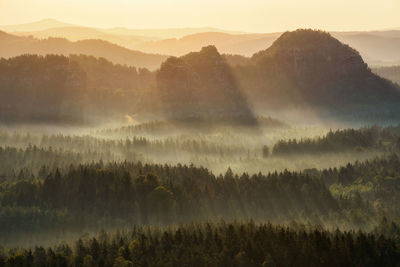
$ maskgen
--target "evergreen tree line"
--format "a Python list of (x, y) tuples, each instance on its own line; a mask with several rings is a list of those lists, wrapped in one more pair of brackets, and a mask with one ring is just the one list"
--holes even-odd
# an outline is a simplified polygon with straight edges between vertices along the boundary
[(224, 144), (209, 140), (200, 138), (199, 140), (192, 138), (167, 137), (162, 139), (139, 136), (126, 135), (120, 139), (116, 139), (97, 137), (90, 135), (65, 135), (61, 134), (45, 135), (22, 134), (18, 132), (11, 133), (6, 131), (0, 131), (0, 145), (25, 148), (30, 145), (36, 146), (42, 148), (46, 148), (61, 149), (76, 152), (96, 152), (105, 154), (103, 159), (118, 160), (126, 160), (133, 161), (141, 159), (141, 155), (150, 158), (161, 155), (170, 156), (178, 156), (184, 153), (203, 155), (214, 155), (222, 157), (234, 157), (243, 156), (248, 153), (248, 149), (242, 145), (236, 145)]
[(398, 154), (389, 154), (391, 155), (361, 162), (357, 162), (338, 168), (323, 170), (320, 177), (325, 181), (325, 183), (330, 189), (335, 198), (339, 198), (352, 199), (358, 201), (362, 201), (370, 203), (380, 214), (384, 213), (394, 219), (398, 220), (400, 213), (400, 209), (397, 204), (400, 200), (400, 160)]
[(193, 224), (176, 227), (162, 228), (135, 227), (128, 231), (117, 231), (112, 233), (102, 232), (97, 236), (88, 236), (78, 239), (72, 244), (65, 243), (45, 248), (41, 246), (23, 249), (0, 249), (0, 266), (108, 266), (112, 267), (127, 266), (213, 266), (218, 267), (287, 266), (397, 266), (400, 262), (400, 249), (399, 244), (396, 240), (372, 233), (355, 232), (329, 231), (313, 227), (289, 227), (269, 224), (257, 224), (253, 222), (241, 223), (220, 223)]
[(399, 222), (400, 212), (396, 204), (399, 200), (400, 178), (400, 160), (397, 153), (362, 162), (357, 162), (338, 168), (332, 168), (321, 170), (311, 169), (300, 172), (283, 171), (264, 174), (234, 174), (230, 169), (223, 175), (215, 175), (206, 168), (182, 165), (173, 165), (146, 164), (139, 162), (118, 162), (95, 160), (105, 155), (100, 153), (84, 154), (52, 149), (44, 149), (30, 146), (25, 150), (13, 148), (0, 148), (0, 235), (3, 240), (9, 241), (25, 235), (46, 235), (61, 236), (65, 233), (88, 230), (110, 229), (117, 227), (126, 227), (136, 224), (158, 224), (163, 225), (196, 221), (217, 220), (221, 218), (228, 220), (240, 220), (253, 219), (257, 221), (269, 220), (276, 223), (282, 223), (291, 221), (310, 222), (332, 227), (341, 227), (345, 229), (359, 228), (369, 230), (385, 215), (391, 221)]
[[(100, 161), (113, 162), (117, 159), (122, 160), (118, 155), (109, 151), (101, 151), (87, 149), (77, 152), (60, 148), (45, 147), (46, 148), (29, 145), (25, 148), (7, 147), (0, 147), (0, 183), (7, 181), (11, 182), (23, 179), (46, 178), (48, 174), (57, 170), (64, 170), (72, 164), (75, 165)], [(128, 154), (124, 154), (124, 160), (139, 160), (140, 158), (136, 153), (132, 152)]]
[[(225, 175), (216, 176), (204, 168), (183, 165), (171, 166), (125, 162), (104, 164), (100, 162), (76, 166), (71, 165), (65, 172), (56, 171), (50, 173), (43, 179), (25, 179), (14, 182), (3, 182), (0, 186), (0, 235), (3, 239), (14, 238), (19, 235), (31, 234), (49, 231), (68, 232), (79, 228), (91, 230), (95, 229), (125, 226), (135, 224), (159, 224), (163, 225), (186, 222), (224, 219), (229, 220), (241, 219), (268, 220), (282, 222), (294, 220), (309, 221), (321, 224), (335, 218), (345, 219), (341, 207), (341, 203), (334, 199), (321, 180), (310, 177), (306, 174), (289, 172), (249, 175), (244, 173), (240, 176), (234, 174), (229, 169)], [(45, 217), (46, 213), (59, 214), (64, 217)], [(50, 220), (43, 225), (53, 225), (49, 228), (44, 228), (40, 219)]]
[(349, 151), (362, 152), (368, 150), (379, 150), (386, 151), (395, 149), (400, 150), (400, 126), (392, 127), (376, 127), (371, 127), (356, 129), (346, 129), (333, 131), (329, 131), (325, 136), (312, 139), (308, 138), (297, 140), (298, 139), (282, 140), (278, 141), (273, 147), (272, 154), (280, 156), (292, 154), (312, 154), (319, 153), (342, 152)]

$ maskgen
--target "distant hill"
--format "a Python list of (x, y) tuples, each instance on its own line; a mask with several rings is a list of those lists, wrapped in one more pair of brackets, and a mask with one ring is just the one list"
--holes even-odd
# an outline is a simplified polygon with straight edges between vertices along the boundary
[(232, 34), (241, 34), (241, 31), (232, 31), (226, 30), (210, 27), (188, 28), (175, 28), (145, 29), (131, 29), (120, 27), (115, 27), (117, 28), (105, 29), (103, 31), (110, 34), (127, 35), (132, 35), (148, 37), (163, 39), (176, 38), (181, 38), (185, 36), (199, 33), (210, 32), (216, 32)]
[(56, 38), (40, 39), (29, 37), (20, 37), (2, 32), (0, 32), (0, 57), (8, 58), (24, 54), (36, 54), (40, 55), (53, 54), (59, 54), (67, 56), (71, 54), (82, 54), (105, 58), (115, 63), (138, 67), (153, 69), (158, 69), (160, 64), (168, 57), (163, 55), (149, 54), (132, 50), (101, 40), (85, 40), (73, 42), (63, 38)]
[[(119, 27), (108, 29), (92, 28), (68, 24), (50, 19), (42, 21), (18, 25), (0, 26), (0, 30), (21, 36), (31, 36), (40, 38), (57, 37), (66, 38), (72, 41), (91, 39), (101, 39), (133, 50), (137, 50), (148, 53), (181, 56), (194, 51), (199, 51), (203, 46), (214, 45), (223, 54), (235, 54), (249, 57), (261, 50), (268, 48), (282, 33), (244, 33), (236, 31), (229, 31), (210, 27), (194, 28), (139, 29), (131, 29)], [(388, 66), (400, 64), (400, 30), (396, 29), (373, 31), (331, 32), (332, 36), (356, 49), (370, 66)]]
[[(156, 40), (140, 43), (135, 46), (135, 49), (150, 53), (159, 53), (180, 56), (192, 51), (198, 51), (202, 47), (208, 45), (215, 45), (221, 53), (232, 54), (236, 54), (246, 56), (251, 56), (255, 53), (270, 46), (283, 33), (253, 34), (232, 34), (217, 32), (206, 32), (202, 33), (198, 33), (177, 39)], [(389, 65), (400, 61), (400, 31), (376, 31), (372, 32), (333, 32), (332, 36), (358, 50), (361, 54), (364, 60), (371, 65)]]
[(209, 45), (215, 45), (220, 52), (228, 54), (251, 55), (256, 52), (269, 46), (279, 37), (280, 33), (264, 34), (230, 34), (218, 32), (205, 32), (203, 33), (198, 33), (186, 36), (179, 39), (168, 39), (156, 41), (150, 41), (138, 44), (134, 47), (141, 51), (152, 53), (157, 50), (159, 53), (180, 56), (193, 51), (198, 51), (203, 47)]
[[(41, 39), (57, 37), (58, 38), (65, 38), (71, 41), (76, 41), (90, 39), (98, 39), (110, 42), (127, 48), (144, 52), (153, 51), (157, 54), (180, 55), (199, 50), (202, 47), (214, 42), (214, 38), (208, 38), (197, 32), (202, 32), (215, 31), (214, 34), (220, 34), (229, 38), (238, 39), (241, 43), (243, 38), (239, 36), (227, 34), (221, 30), (214, 28), (199, 28), (177, 29), (163, 29), (135, 30), (121, 28), (109, 29), (97, 29), (88, 27), (74, 26), (57, 27), (36, 31), (7, 31), (11, 34), (28, 37), (30, 36)], [(178, 39), (163, 39), (177, 36), (181, 37), (187, 35), (189, 37), (182, 37), (186, 40), (187, 38), (189, 43), (177, 44), (173, 41)], [(238, 54), (246, 53), (247, 50), (252, 49), (252, 43), (248, 47), (244, 44), (243, 50)], [(255, 39), (250, 35), (249, 38), (244, 38), (243, 42), (249, 39)], [(165, 43), (166, 47), (160, 47), (158, 40), (161, 44)], [(220, 43), (226, 42), (225, 38), (221, 38)], [(189, 42), (193, 43), (192, 47)], [(232, 52), (236, 52), (234, 49)]]
[(65, 38), (71, 41), (76, 41), (90, 39), (98, 39), (106, 41), (128, 48), (132, 48), (136, 45), (140, 43), (156, 39), (158, 38), (130, 35), (119, 35), (106, 33), (100, 30), (92, 28), (84, 27), (74, 27), (60, 27), (47, 29), (42, 31), (24, 32), (13, 32), (13, 34), (20, 36), (32, 36), (41, 39), (52, 37)]
[(353, 47), (359, 51), (365, 61), (371, 66), (376, 66), (393, 65), (400, 62), (400, 31), (374, 31), (372, 32), (355, 32), (345, 33), (347, 32), (332, 33), (332, 37), (333, 36), (342, 42), (349, 45)]
[(54, 19), (45, 19), (38, 21), (29, 23), (13, 25), (6, 25), (0, 26), (0, 30), (6, 31), (9, 32), (21, 32), (40, 31), (45, 30), (50, 28), (63, 27), (69, 27), (74, 26), (74, 25), (67, 23), (61, 22)]
[(164, 113), (170, 118), (176, 119), (196, 117), (197, 118), (221, 118), (255, 124), (256, 120), (243, 94), (242, 93), (230, 67), (222, 55), (220, 55), (214, 46), (208, 46), (202, 48), (200, 52), (193, 52), (179, 58), (172, 57), (162, 64), (157, 76), (158, 91), (164, 106)]
[(259, 125), (257, 122), (271, 124), (271, 122), (256, 118), (240, 89), (230, 67), (223, 56), (219, 54), (215, 47), (209, 46), (196, 53), (192, 53), (180, 58), (172, 57), (165, 61), (157, 73), (143, 69), (113, 64), (105, 59), (82, 55), (72, 55), (68, 57), (57, 55), (24, 55), (8, 59), (0, 59), (0, 123), (60, 123), (81, 124), (126, 118), (135, 114), (155, 116), (190, 125), (207, 125), (211, 122), (215, 125), (236, 123), (248, 125)]
[(400, 100), (399, 88), (371, 72), (357, 51), (335, 39), (328, 33), (320, 31), (304, 30), (298, 30), (293, 32), (286, 32), (274, 42), (272, 46), (267, 49), (253, 55), (249, 64), (235, 67), (235, 73), (244, 89), (249, 94), (250, 100), (260, 108), (279, 109), (296, 106), (306, 107), (335, 113), (389, 111), (399, 106)]
[[(36, 31), (45, 31), (50, 29), (59, 36), (59, 32), (54, 29), (59, 28), (83, 28), (95, 30), (109, 35), (140, 36), (149, 39), (156, 39), (179, 38), (193, 34), (205, 32), (218, 32), (234, 34), (239, 34), (242, 32), (236, 31), (232, 31), (209, 27), (185, 28), (165, 28), (133, 29), (121, 27), (117, 27), (106, 29), (86, 27), (62, 22), (54, 19), (46, 19), (42, 20), (29, 23), (13, 25), (0, 25), (0, 30), (8, 32), (20, 32), (24, 33), (31, 32), (32, 35), (36, 36)], [(55, 36), (45, 36), (48, 37), (57, 37)]]
[(389, 80), (398, 84), (399, 86), (400, 84), (400, 66), (392, 66), (388, 67), (383, 67), (373, 68), (372, 71), (378, 75)]

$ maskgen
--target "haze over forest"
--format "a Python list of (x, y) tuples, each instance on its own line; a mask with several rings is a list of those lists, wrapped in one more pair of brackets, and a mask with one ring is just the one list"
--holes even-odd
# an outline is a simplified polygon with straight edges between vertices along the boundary
[(0, 266), (400, 266), (400, 68), (400, 28), (396, 25), (400, 4), (395, 0), (322, 3), (316, 0), (298, 1), (257, 1), (217, 2), (210, 8), (211, 3), (150, 0), (145, 2), (60, 0), (56, 6), (52, 1), (39, 0), (35, 5), (25, 0), (12, 2), (0, 1)]

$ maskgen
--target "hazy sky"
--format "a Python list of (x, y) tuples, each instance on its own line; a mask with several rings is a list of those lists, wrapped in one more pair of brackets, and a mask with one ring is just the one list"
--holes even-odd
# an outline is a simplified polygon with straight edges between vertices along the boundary
[(210, 26), (227, 29), (254, 32), (269, 32), (287, 30), (303, 27), (330, 30), (364, 30), (400, 27), (400, 0), (0, 0), (0, 25), (25, 23), (46, 18), (54, 18), (65, 22), (89, 26), (106, 27), (122, 26), (133, 28), (197, 27)]

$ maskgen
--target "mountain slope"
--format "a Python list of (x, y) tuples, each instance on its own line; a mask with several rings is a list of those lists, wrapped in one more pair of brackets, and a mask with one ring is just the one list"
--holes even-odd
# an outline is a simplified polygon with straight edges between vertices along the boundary
[(111, 116), (118, 119), (127, 114), (136, 113), (140, 106), (142, 97), (148, 88), (155, 84), (155, 74), (145, 69), (136, 70), (136, 68), (113, 64), (105, 59), (98, 59), (90, 56), (78, 55), (72, 55), (68, 57), (57, 55), (40, 56), (36, 55), (24, 55), (8, 59), (0, 58), (0, 123), (70, 123), (75, 124), (109, 120)]
[(78, 65), (68, 60), (68, 58), (50, 55), (45, 58), (27, 55), (8, 60), (4, 59), (0, 59), (0, 122), (14, 123), (17, 122), (51, 122), (62, 121), (67, 123), (80, 121), (80, 115), (83, 92), (82, 88), (86, 88), (85, 75)]
[(259, 106), (279, 108), (284, 108), (290, 106), (305, 106), (334, 112), (355, 111), (364, 111), (373, 106), (376, 109), (390, 110), (400, 103), (399, 88), (371, 72), (357, 51), (339, 41), (326, 32), (307, 30), (299, 30), (292, 32), (286, 32), (269, 48), (253, 55), (250, 64), (236, 67), (236, 74), (253, 102)]
[(148, 54), (141, 52), (132, 50), (101, 40), (85, 40), (72, 42), (62, 38), (50, 38), (42, 40), (30, 37), (20, 37), (8, 34), (4, 32), (0, 32), (0, 57), (8, 58), (24, 54), (37, 54), (41, 55), (50, 54), (59, 54), (67, 56), (71, 54), (82, 54), (105, 58), (117, 64), (125, 64), (131, 66), (153, 69), (159, 68), (160, 64), (168, 57), (163, 55)]
[(172, 57), (163, 63), (157, 75), (157, 81), (160, 95), (164, 105), (165, 112), (169, 117), (176, 118), (200, 117), (203, 118), (227, 118), (252, 124), (255, 123), (255, 119), (239, 87), (230, 67), (214, 46), (202, 47), (201, 52), (193, 52), (179, 58)]
[(378, 75), (382, 77), (392, 81), (400, 85), (400, 66), (391, 66), (389, 67), (385, 67), (373, 68), (372, 71)]

